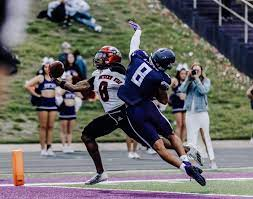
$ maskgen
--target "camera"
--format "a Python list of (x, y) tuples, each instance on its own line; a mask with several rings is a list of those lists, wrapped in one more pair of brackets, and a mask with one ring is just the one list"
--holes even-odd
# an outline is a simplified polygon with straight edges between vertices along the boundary
[(192, 70), (191, 75), (193, 76), (197, 74), (197, 70)]

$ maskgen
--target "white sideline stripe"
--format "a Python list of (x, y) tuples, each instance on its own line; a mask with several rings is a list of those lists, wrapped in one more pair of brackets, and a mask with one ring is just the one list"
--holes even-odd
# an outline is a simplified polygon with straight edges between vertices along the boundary
[[(120, 174), (139, 173), (143, 173), (148, 172), (150, 173), (155, 172), (159, 173), (160, 172), (165, 172), (168, 174), (172, 174), (170, 173), (177, 174), (183, 173), (179, 171), (181, 170), (177, 170), (172, 168), (167, 168), (169, 169), (153, 170), (149, 169), (143, 170), (131, 170), (113, 171), (106, 171), (106, 173), (111, 174)], [(25, 172), (25, 174), (40, 175), (40, 174), (51, 175), (59, 175), (78, 174), (94, 174), (94, 172), (90, 171), (92, 172), (47, 172), (43, 173), (35, 172)], [(248, 169), (253, 171), (253, 167), (244, 167), (236, 168), (230, 167), (232, 168), (220, 168), (213, 170), (214, 169), (204, 168), (203, 171), (211, 171), (215, 173), (223, 171), (225, 172), (228, 171), (239, 171), (243, 170), (244, 171)], [(4, 173), (6, 174), (1, 174), (1, 176), (8, 176), (13, 174), (11, 173)]]
[[(99, 184), (114, 184), (127, 183), (146, 182), (160, 182), (173, 183), (186, 182), (190, 180), (188, 179), (154, 179), (152, 180), (126, 180), (108, 181), (102, 182)], [(28, 183), (24, 185), (27, 186), (49, 186), (66, 185), (76, 185), (83, 184), (84, 186), (84, 182), (55, 182), (51, 183)], [(207, 181), (219, 181), (217, 180), (224, 181), (232, 181), (230, 180), (238, 181), (242, 181), (253, 180), (253, 178), (210, 178), (212, 179), (207, 179)], [(12, 184), (0, 184), (0, 187), (13, 186), (15, 186)]]
[(111, 191), (115, 191), (138, 192), (155, 193), (173, 194), (186, 195), (191, 195), (206, 196), (210, 196), (227, 197), (233, 197), (248, 198), (252, 198), (252, 196), (248, 195), (242, 195), (224, 194), (207, 194), (197, 193), (179, 192), (174, 192), (158, 191), (140, 190), (132, 190), (122, 189), (100, 188), (91, 188), (73, 187), (55, 186), (39, 186), (42, 187), (58, 188), (67, 189), (73, 189), (90, 190), (97, 190), (106, 191), (110, 190)]

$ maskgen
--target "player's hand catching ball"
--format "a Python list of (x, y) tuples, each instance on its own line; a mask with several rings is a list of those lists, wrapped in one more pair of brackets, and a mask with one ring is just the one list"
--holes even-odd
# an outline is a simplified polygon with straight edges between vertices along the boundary
[(50, 77), (55, 79), (61, 77), (64, 72), (64, 66), (62, 62), (59, 61), (55, 61), (49, 65), (49, 75)]
[(131, 20), (128, 21), (128, 22), (131, 28), (135, 30), (136, 31), (137, 30), (141, 30), (141, 28), (138, 24)]

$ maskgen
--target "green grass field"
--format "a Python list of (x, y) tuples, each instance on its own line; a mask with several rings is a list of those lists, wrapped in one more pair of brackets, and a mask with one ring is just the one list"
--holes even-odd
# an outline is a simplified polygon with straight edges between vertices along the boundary
[(191, 181), (185, 182), (129, 182), (125, 183), (123, 182), (112, 184), (101, 184), (92, 186), (78, 185), (66, 185), (70, 187), (95, 188), (109, 189), (126, 190), (141, 190), (145, 191), (174, 192), (190, 193), (209, 194), (215, 194), (238, 195), (245, 195), (252, 196), (253, 194), (252, 185), (253, 187), (253, 180), (237, 180), (232, 181), (224, 180), (213, 180), (208, 182), (208, 183), (205, 187), (201, 187), (195, 182), (189, 182)]
[[(69, 29), (63, 29), (57, 25), (45, 20), (37, 20), (36, 15), (39, 11), (45, 8), (49, 0), (33, 1), (30, 19), (27, 28), (27, 37), (23, 44), (14, 49), (18, 55), (22, 63), (16, 76), (10, 80), (9, 101), (0, 109), (0, 119), (1, 143), (11, 143), (38, 142), (37, 121), (37, 116), (33, 108), (29, 103), (29, 95), (24, 91), (23, 86), (25, 80), (29, 79), (33, 76), (40, 65), (41, 61), (44, 56), (51, 56), (56, 57), (60, 50), (60, 45), (63, 41), (67, 41), (71, 43), (74, 49), (77, 48), (87, 60), (89, 65), (89, 74), (93, 71), (92, 60), (94, 54), (102, 45), (113, 45), (119, 48), (123, 55), (125, 64), (127, 64), (127, 59), (130, 39), (133, 32), (128, 27), (126, 21), (130, 18), (134, 19), (143, 26), (143, 31), (141, 47), (151, 53), (155, 48), (167, 46), (173, 49), (177, 55), (177, 62), (191, 64), (196, 61), (205, 66), (206, 74), (212, 81), (212, 90), (209, 95), (209, 102), (211, 122), (211, 136), (215, 139), (247, 139), (250, 137), (252, 130), (251, 120), (252, 116), (248, 100), (245, 96), (245, 90), (249, 85), (249, 79), (236, 71), (231, 65), (228, 60), (218, 54), (215, 49), (184, 25), (172, 14), (162, 9), (158, 8), (154, 9), (149, 7), (150, 1), (144, 0), (135, 1), (133, 0), (89, 0), (92, 9), (92, 13), (103, 27), (103, 31), (101, 34), (92, 32), (85, 27), (74, 23)], [(91, 103), (85, 102), (85, 103), (78, 115), (78, 123), (74, 135), (74, 141), (80, 141), (80, 131), (87, 123), (97, 116), (103, 113), (101, 106), (99, 102)], [(117, 131), (109, 136), (102, 137), (99, 141), (124, 141), (124, 135)], [(57, 122), (54, 134), (54, 141), (59, 142), (59, 123)], [(169, 107), (165, 113), (168, 118), (174, 120)]]

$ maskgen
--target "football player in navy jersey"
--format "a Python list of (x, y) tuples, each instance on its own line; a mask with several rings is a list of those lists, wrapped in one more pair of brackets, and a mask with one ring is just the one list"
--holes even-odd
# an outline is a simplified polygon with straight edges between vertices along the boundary
[[(127, 115), (129, 122), (135, 131), (136, 135), (147, 145), (153, 148), (159, 154), (162, 159), (185, 172), (188, 175), (196, 180), (200, 185), (205, 186), (206, 182), (204, 177), (201, 175), (202, 170), (194, 166), (192, 166), (187, 157), (181, 141), (173, 131), (170, 123), (167, 119), (158, 109), (152, 101), (155, 97), (161, 104), (167, 104), (168, 100), (167, 91), (171, 83), (171, 79), (165, 72), (166, 69), (171, 69), (172, 65), (175, 61), (175, 55), (173, 51), (167, 48), (161, 48), (157, 50), (150, 56), (144, 51), (139, 49), (141, 32), (140, 26), (133, 21), (129, 21), (129, 25), (135, 30), (135, 32), (131, 40), (129, 57), (130, 61), (126, 75), (125, 84), (120, 87), (118, 93), (119, 98), (127, 104)], [(166, 149), (162, 140), (159, 135), (159, 134), (168, 139), (180, 158), (179, 159), (173, 155)]]

